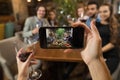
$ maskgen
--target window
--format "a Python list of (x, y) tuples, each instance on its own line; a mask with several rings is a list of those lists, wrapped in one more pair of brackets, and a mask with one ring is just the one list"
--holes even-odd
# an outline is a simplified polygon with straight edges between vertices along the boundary
[(120, 14), (120, 1), (118, 4), (118, 12), (116, 13)]

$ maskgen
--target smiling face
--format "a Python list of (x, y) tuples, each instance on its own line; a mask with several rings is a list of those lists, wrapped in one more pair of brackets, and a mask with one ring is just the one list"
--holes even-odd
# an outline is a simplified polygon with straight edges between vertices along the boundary
[(87, 13), (89, 17), (95, 17), (95, 16), (97, 13), (98, 12), (97, 5), (93, 4), (89, 5), (88, 5), (87, 9)]
[(105, 21), (109, 19), (110, 17), (110, 12), (111, 14), (109, 7), (110, 6), (104, 6), (106, 5), (102, 6), (99, 8), (99, 12), (101, 21)]
[(52, 21), (53, 20), (56, 18), (56, 15), (54, 11), (50, 11), (49, 13), (49, 17)]
[(77, 9), (77, 14), (79, 17), (83, 17), (84, 12), (84, 8), (82, 7)]
[(40, 6), (37, 11), (37, 17), (40, 18), (40, 19), (45, 17), (46, 11), (45, 7)]

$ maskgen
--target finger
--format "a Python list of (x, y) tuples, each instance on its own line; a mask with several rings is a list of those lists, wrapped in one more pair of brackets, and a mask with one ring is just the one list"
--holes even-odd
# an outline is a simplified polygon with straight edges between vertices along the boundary
[(29, 66), (36, 65), (38, 63), (30, 63)]
[(86, 33), (89, 34), (87, 33), (91, 33), (91, 32), (90, 28), (84, 23), (82, 22), (81, 21), (79, 26), (84, 28)]
[(91, 32), (90, 28), (84, 23), (82, 22), (75, 22), (77, 23), (73, 23), (72, 27), (82, 27), (86, 30), (85, 31), (87, 34)]
[(31, 62), (33, 61), (37, 61), (38, 60), (32, 57)]
[(28, 63), (31, 61), (33, 54), (32, 52), (26, 61)]
[(36, 65), (38, 63), (30, 63), (29, 66)]
[(98, 30), (95, 25), (95, 21), (93, 20), (91, 23), (91, 30), (96, 34), (94, 35), (100, 36)]
[(21, 52), (23, 51), (23, 49), (22, 47), (17, 53), (17, 56), (20, 56), (18, 55), (22, 53)]
[(32, 65), (36, 65), (38, 63), (37, 60), (38, 59), (32, 59), (30, 62), (30, 67)]
[(21, 53), (22, 55), (23, 49), (22, 47), (17, 53), (16, 56), (17, 59)]
[(95, 21), (93, 19), (90, 24), (91, 28), (91, 30), (97, 33), (98, 33), (98, 31), (95, 25)]
[(66, 49), (65, 48), (64, 53), (70, 53), (74, 50), (72, 49)]
[(80, 22), (75, 22), (71, 24), (73, 26), (71, 27), (76, 27), (80, 25)]
[(79, 24), (74, 23), (71, 24), (72, 27), (75, 27)]
[(38, 63), (37, 60), (33, 60), (35, 61), (30, 61), (31, 64), (37, 64)]

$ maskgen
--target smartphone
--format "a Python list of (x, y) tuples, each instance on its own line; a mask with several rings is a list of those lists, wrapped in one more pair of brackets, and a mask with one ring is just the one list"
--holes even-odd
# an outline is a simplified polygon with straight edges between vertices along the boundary
[(40, 45), (41, 48), (48, 49), (64, 49), (69, 48), (74, 49), (83, 48), (84, 46), (84, 28), (80, 27), (74, 27), (76, 28), (70, 27), (41, 27), (39, 30)]

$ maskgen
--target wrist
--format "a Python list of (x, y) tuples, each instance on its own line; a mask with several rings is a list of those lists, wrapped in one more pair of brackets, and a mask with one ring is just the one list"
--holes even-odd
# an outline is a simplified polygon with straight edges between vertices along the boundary
[(93, 80), (112, 80), (111, 76), (106, 64), (105, 63), (104, 59), (102, 58), (104, 57), (100, 57), (98, 58), (93, 60), (88, 64), (87, 65)]
[(97, 63), (101, 62), (102, 57), (98, 57), (98, 58), (93, 59), (90, 61), (89, 62), (88, 64), (87, 62), (87, 66), (90, 67), (96, 64)]
[(90, 61), (87, 65), (89, 69), (93, 69), (92, 68), (94, 69), (96, 67), (101, 67), (99, 66), (103, 67), (101, 66), (106, 66), (104, 58), (101, 56), (97, 58)]
[(22, 75), (18, 74), (18, 76), (17, 80), (27, 80), (27, 75), (21, 74)]

